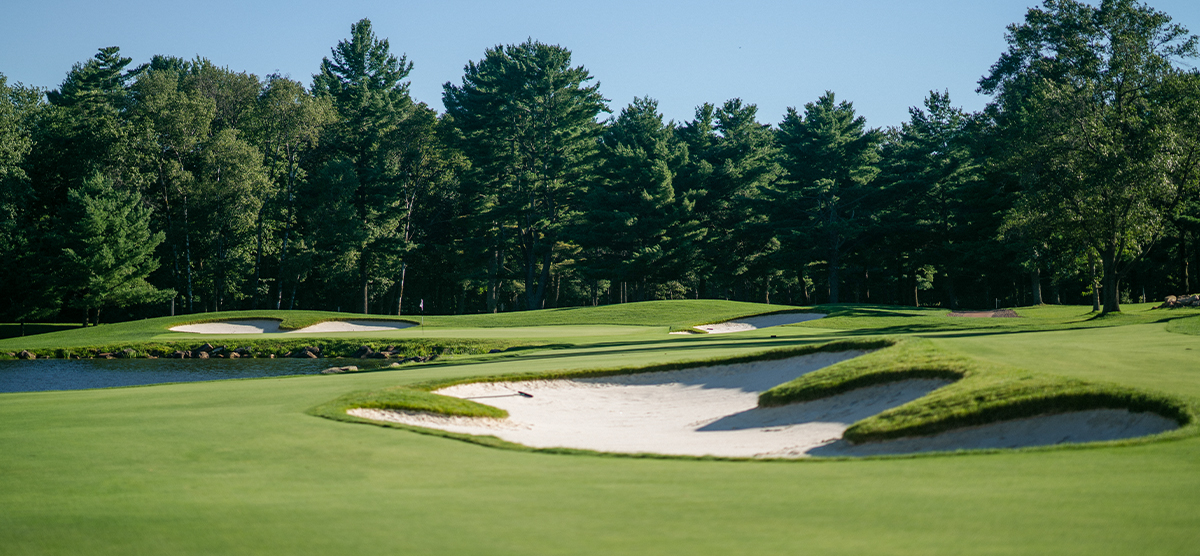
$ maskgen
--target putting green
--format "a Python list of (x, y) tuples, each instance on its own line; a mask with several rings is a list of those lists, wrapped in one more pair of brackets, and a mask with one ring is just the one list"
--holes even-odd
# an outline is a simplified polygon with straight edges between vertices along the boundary
[[(395, 371), (64, 392), (0, 394), (0, 545), (10, 554), (324, 554), (369, 553), (442, 554), (706, 554), (811, 552), (827, 554), (1182, 554), (1200, 545), (1200, 437), (1131, 446), (855, 461), (737, 462), (552, 455), (495, 449), (399, 430), (329, 421), (305, 414), (309, 408), (349, 392), (441, 379), (520, 372), (649, 364), (739, 354), (873, 334), (877, 321), (862, 329), (789, 326), (721, 336), (667, 336), (665, 321), (619, 334), (574, 332), (548, 340), (557, 347), (462, 358)], [(1039, 331), (945, 328), (932, 314), (918, 331), (946, 351), (1058, 375), (1103, 380), (1200, 399), (1200, 337), (1167, 332), (1163, 324)], [(877, 314), (867, 319), (907, 319)]]

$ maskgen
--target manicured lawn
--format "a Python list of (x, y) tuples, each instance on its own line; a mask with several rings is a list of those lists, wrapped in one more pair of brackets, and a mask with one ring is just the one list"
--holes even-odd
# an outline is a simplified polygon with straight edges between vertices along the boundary
[[(552, 455), (504, 450), (388, 428), (314, 418), (305, 411), (347, 393), (457, 377), (649, 364), (742, 354), (871, 334), (907, 318), (923, 319), (914, 331), (948, 354), (1062, 377), (1101, 380), (1200, 400), (1200, 336), (1168, 332), (1158, 317), (1130, 310), (1129, 324), (1088, 328), (1073, 308), (1020, 310), (1025, 324), (961, 323), (932, 313), (914, 317), (889, 315), (903, 308), (868, 308), (883, 313), (839, 320), (725, 335), (667, 336), (666, 327), (720, 319), (732, 309), (715, 304), (708, 316), (703, 310), (627, 323), (655, 328), (621, 334), (548, 336), (553, 325), (536, 331), (550, 347), (453, 360), (396, 371), (65, 392), (0, 394), (0, 553), (13, 554), (804, 554), (1187, 554), (1200, 547), (1200, 437), (1122, 447), (849, 461), (734, 462)], [(583, 311), (563, 326), (613, 323)], [(781, 308), (749, 305), (749, 314)]]

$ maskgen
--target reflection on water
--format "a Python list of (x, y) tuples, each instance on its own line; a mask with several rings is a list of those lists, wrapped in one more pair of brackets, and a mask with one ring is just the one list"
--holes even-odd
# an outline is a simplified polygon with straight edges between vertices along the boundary
[(52, 359), (28, 361), (14, 360), (0, 361), (0, 392), (18, 392), (60, 390), (70, 390), (180, 382), (309, 374), (316, 374), (331, 365), (330, 361), (315, 359), (139, 359), (61, 360)]

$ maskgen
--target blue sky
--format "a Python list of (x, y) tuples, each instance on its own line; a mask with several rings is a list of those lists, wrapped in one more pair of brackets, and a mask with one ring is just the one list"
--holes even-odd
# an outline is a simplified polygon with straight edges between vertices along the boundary
[[(389, 39), (393, 53), (405, 53), (415, 66), (410, 78), (413, 97), (441, 110), (441, 86), (448, 81), (459, 82), (464, 64), (480, 58), (487, 47), (533, 39), (566, 47), (596, 78), (615, 113), (637, 96), (656, 97), (665, 116), (680, 121), (691, 119), (698, 104), (737, 97), (758, 105), (760, 122), (778, 123), (788, 106), (801, 107), (828, 90), (853, 103), (871, 126), (892, 126), (908, 120), (907, 107), (920, 104), (931, 89), (950, 91), (952, 102), (969, 110), (981, 109), (987, 99), (975, 93), (976, 82), (1004, 50), (1005, 25), (1022, 20), (1033, 0), (808, 1), (744, 0), (740, 2), (623, 0), (603, 2), (505, 1), (251, 1), (211, 0), (200, 2), (133, 0), (7, 0), (0, 23), (0, 71), (12, 81), (48, 88), (57, 87), (74, 62), (88, 59), (101, 47), (115, 45), (139, 64), (155, 54), (208, 58), (218, 65), (263, 76), (276, 71), (307, 84), (332, 46), (348, 36), (351, 23), (370, 17), (379, 36)], [(1200, 3), (1195, 0), (1156, 0), (1149, 3), (1196, 33), (1200, 33)]]

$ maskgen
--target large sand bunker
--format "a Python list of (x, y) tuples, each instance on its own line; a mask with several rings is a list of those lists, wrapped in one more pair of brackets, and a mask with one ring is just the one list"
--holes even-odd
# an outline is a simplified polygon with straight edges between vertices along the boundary
[[(781, 313), (741, 318), (721, 323), (698, 326), (694, 328), (713, 334), (731, 333), (799, 323), (823, 318), (826, 314), (816, 313)], [(690, 332), (673, 332), (670, 334), (690, 334)]]
[(297, 330), (284, 331), (279, 328), (279, 321), (267, 319), (246, 319), (184, 325), (169, 328), (170, 331), (198, 334), (251, 334), (274, 333), (318, 333), (341, 332), (371, 332), (397, 330), (416, 326), (408, 322), (392, 320), (363, 320), (327, 321)]
[(782, 360), (587, 379), (460, 384), (437, 391), (441, 394), (476, 400), (509, 411), (509, 419), (449, 417), (414, 412), (358, 408), (349, 411), (350, 415), (474, 435), (490, 435), (534, 448), (563, 447), (611, 452), (734, 457), (787, 457), (865, 455), (974, 448), (1043, 445), (1141, 436), (1175, 428), (1174, 421), (1150, 414), (1135, 414), (1121, 410), (1105, 410), (1101, 418), (1088, 412), (1019, 420), (1033, 425), (998, 424), (953, 431), (938, 436), (852, 446), (842, 440), (842, 433), (854, 422), (915, 400), (948, 383), (943, 380), (909, 380), (863, 388), (820, 400), (768, 408), (757, 408), (758, 393), (804, 374), (863, 353), (856, 352), (820, 353)]

